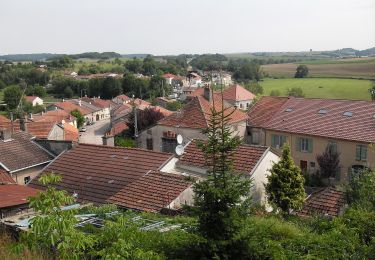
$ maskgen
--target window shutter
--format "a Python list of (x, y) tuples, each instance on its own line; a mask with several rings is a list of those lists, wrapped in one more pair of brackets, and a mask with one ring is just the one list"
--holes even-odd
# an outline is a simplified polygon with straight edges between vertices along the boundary
[(308, 152), (311, 153), (312, 153), (313, 149), (313, 139), (309, 138), (308, 141)]
[(367, 158), (367, 147), (365, 146), (360, 147), (362, 148), (362, 152), (361, 157), (362, 160), (366, 160)]
[(301, 151), (301, 138), (297, 138), (296, 146), (296, 150), (299, 151)]
[(361, 160), (360, 152), (362, 151), (360, 151), (361, 149), (360, 145), (357, 145), (356, 148), (356, 160)]
[(274, 149), (276, 146), (276, 141), (275, 143), (276, 135), (272, 135), (271, 141), (271, 145)]
[(281, 147), (283, 147), (286, 142), (286, 136), (281, 136)]

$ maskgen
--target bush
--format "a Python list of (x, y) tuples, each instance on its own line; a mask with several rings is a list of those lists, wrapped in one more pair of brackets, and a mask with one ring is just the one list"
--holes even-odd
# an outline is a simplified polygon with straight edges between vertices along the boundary
[(292, 88), (287, 90), (286, 95), (287, 93), (287, 96), (299, 97), (303, 97), (305, 96), (302, 89), (299, 87), (294, 87)]

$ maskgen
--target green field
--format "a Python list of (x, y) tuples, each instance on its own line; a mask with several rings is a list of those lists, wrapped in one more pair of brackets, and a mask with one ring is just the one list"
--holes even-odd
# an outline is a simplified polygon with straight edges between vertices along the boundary
[(354, 59), (337, 59), (308, 61), (304, 62), (292, 63), (274, 64), (262, 65), (262, 70), (271, 77), (283, 78), (288, 77), (294, 77), (296, 69), (299, 64), (306, 64), (309, 69), (309, 77), (315, 77), (319, 78), (323, 77), (332, 78), (344, 78), (367, 79), (375, 79), (375, 58), (356, 58)]
[(345, 79), (325, 78), (311, 78), (297, 79), (294, 78), (290, 79), (265, 79), (260, 83), (264, 89), (264, 95), (269, 95), (272, 90), (279, 90), (281, 96), (285, 96), (288, 88), (301, 87), (306, 97), (311, 98), (324, 98), (341, 99), (364, 100), (371, 100), (369, 90), (372, 86), (372, 82), (368, 80)]

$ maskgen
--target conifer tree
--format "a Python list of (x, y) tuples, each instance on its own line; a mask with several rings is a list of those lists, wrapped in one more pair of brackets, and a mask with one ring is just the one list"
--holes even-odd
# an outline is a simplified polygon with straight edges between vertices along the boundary
[(290, 214), (291, 210), (296, 210), (302, 207), (305, 198), (304, 183), (304, 178), (299, 167), (295, 165), (290, 153), (290, 149), (288, 145), (284, 145), (281, 159), (278, 163), (274, 164), (271, 170), (271, 174), (267, 177), (269, 182), (265, 185), (268, 200), (272, 205), (279, 209), (285, 214)]
[(202, 132), (207, 135), (208, 141), (198, 143), (205, 155), (206, 163), (209, 168), (207, 179), (196, 183), (194, 187), (195, 197), (195, 204), (193, 209), (198, 217), (198, 231), (206, 241), (202, 245), (205, 255), (209, 258), (217, 258), (222, 259), (234, 257), (237, 249), (236, 240), (241, 229), (241, 224), (249, 212), (251, 180), (238, 173), (233, 173), (233, 164), (230, 157), (240, 143), (239, 137), (232, 137), (230, 128), (228, 126), (228, 120), (231, 115), (223, 105), (221, 110), (217, 111), (214, 104), (211, 110), (208, 128)]

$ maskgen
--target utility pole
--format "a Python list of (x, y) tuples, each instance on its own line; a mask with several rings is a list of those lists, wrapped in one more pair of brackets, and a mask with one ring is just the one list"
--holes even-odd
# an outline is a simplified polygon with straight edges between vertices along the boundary
[(133, 98), (134, 112), (134, 136), (136, 140), (138, 137), (138, 132), (137, 117), (137, 110), (136, 105), (134, 101), (134, 96), (133, 94)]

